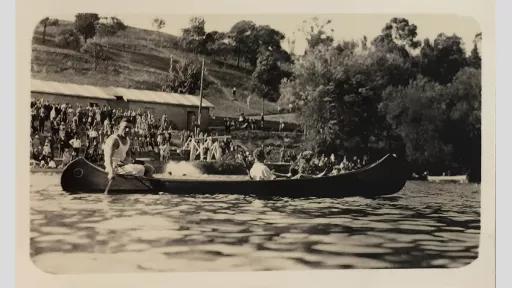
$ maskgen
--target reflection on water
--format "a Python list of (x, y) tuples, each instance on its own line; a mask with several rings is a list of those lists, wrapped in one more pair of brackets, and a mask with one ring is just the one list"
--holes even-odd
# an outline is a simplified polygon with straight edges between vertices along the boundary
[(33, 173), (31, 180), (31, 255), (35, 264), (44, 271), (55, 273), (67, 273), (157, 271), (228, 271), (379, 268), (461, 267), (473, 261), (478, 255), (480, 224), (480, 194), (478, 185), (436, 184), (421, 182), (408, 182), (404, 189), (396, 195), (371, 199), (355, 197), (340, 199), (294, 199), (280, 198), (263, 200), (245, 196), (214, 195), (209, 196), (143, 195), (68, 195), (60, 189), (59, 175)]

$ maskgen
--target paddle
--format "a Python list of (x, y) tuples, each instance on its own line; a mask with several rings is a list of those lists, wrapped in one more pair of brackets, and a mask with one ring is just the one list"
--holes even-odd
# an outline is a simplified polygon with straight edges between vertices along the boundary
[[(298, 174), (294, 176), (293, 177), (291, 173), (285, 174), (279, 173), (272, 171), (273, 174), (280, 177), (291, 178), (295, 179), (304, 178), (318, 178), (322, 177), (327, 173), (328, 169), (326, 168), (324, 171), (316, 175), (312, 175), (302, 174), (299, 176)], [(298, 178), (295, 178), (296, 177)]]
[(112, 179), (109, 179), (108, 182), (107, 186), (104, 192), (104, 195), (108, 195), (108, 192), (113, 181), (113, 177)]
[(275, 176), (287, 178), (291, 178), (292, 177), (291, 173), (285, 174), (280, 173), (273, 171), (272, 172)]
[(315, 178), (323, 177), (327, 172), (329, 168), (326, 168), (324, 171), (317, 175), (312, 176)]

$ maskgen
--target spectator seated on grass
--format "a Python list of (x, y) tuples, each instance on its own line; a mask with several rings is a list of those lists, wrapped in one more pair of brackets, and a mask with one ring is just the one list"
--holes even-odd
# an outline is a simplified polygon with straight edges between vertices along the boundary
[(57, 168), (56, 161), (55, 163), (54, 159), (50, 159), (48, 163), (48, 168), (55, 169), (53, 168)]

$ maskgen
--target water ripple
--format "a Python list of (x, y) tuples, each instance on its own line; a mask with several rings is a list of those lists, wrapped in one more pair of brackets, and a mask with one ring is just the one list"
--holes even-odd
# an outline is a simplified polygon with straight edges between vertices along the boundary
[(342, 199), (290, 198), (257, 199), (249, 196), (225, 195), (198, 196), (158, 195), (69, 195), (60, 190), (59, 175), (32, 174), (31, 191), (31, 256), (38, 267), (51, 273), (88, 273), (166, 271), (241, 271), (363, 268), (387, 268), (462, 267), (477, 258), (480, 233), (480, 194), (478, 185), (433, 184), (422, 182), (408, 182), (403, 190), (396, 195), (371, 199), (355, 197)]

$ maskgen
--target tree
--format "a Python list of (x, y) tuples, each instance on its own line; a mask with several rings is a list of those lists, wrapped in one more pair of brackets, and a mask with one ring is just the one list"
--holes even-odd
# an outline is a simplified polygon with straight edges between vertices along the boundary
[(363, 36), (363, 37), (361, 41), (361, 48), (363, 51), (367, 51), (368, 49), (368, 41), (367, 36)]
[(423, 44), (420, 50), (419, 63), (420, 61), (420, 74), (426, 77), (437, 74), (439, 69), (436, 57), (436, 53), (435, 49), (429, 38), (424, 39)]
[(195, 94), (200, 87), (201, 71), (200, 67), (190, 60), (187, 59), (184, 61), (173, 64), (172, 69), (167, 77), (163, 80), (162, 85), (162, 90), (165, 91), (174, 93)]
[(401, 52), (396, 50), (390, 51), (384, 51), (380, 49), (374, 49), (366, 54), (367, 61), (374, 78), (374, 82), (372, 86), (377, 90), (381, 92), (388, 86), (405, 86), (413, 79), (415, 79), (418, 73), (414, 57), (405, 56)]
[(253, 37), (252, 36), (256, 29), (256, 25), (254, 22), (246, 20), (241, 20), (232, 26), (229, 32), (229, 36), (234, 44), (234, 51), (237, 61), (237, 67), (239, 67), (240, 61), (243, 55), (247, 55), (250, 53), (252, 42)]
[(283, 77), (283, 73), (278, 65), (276, 60), (271, 51), (266, 51), (262, 49), (258, 58), (257, 64), (255, 69), (252, 75), (251, 83), (252, 91), (256, 93), (262, 97), (268, 100), (275, 101), (279, 98), (279, 86)]
[(390, 20), (384, 27), (381, 31), (381, 34), (375, 37), (371, 44), (378, 49), (382, 49), (386, 51), (397, 50), (404, 55), (408, 55), (411, 51), (420, 47), (421, 43), (420, 41), (416, 40), (417, 34), (417, 26), (411, 23), (405, 18), (397, 18), (395, 17)]
[(356, 53), (355, 49), (356, 45), (346, 45), (346, 49), (338, 49), (334, 46), (321, 45), (309, 50), (299, 61), (295, 61), (292, 68), (293, 77), (283, 81), (280, 87), (281, 97), (279, 101), (281, 106), (291, 106), (298, 111), (299, 119), (306, 133), (307, 146), (316, 151), (328, 153), (340, 153), (344, 155), (360, 155), (379, 148), (382, 141), (382, 121), (378, 112), (378, 103), (380, 92), (375, 85), (377, 76), (373, 69), (374, 65), (365, 55)]
[(457, 74), (460, 69), (467, 65), (466, 57), (461, 38), (456, 35), (448, 36), (444, 33), (440, 33), (431, 45), (428, 39), (424, 42), (427, 46), (422, 48), (420, 52), (420, 66), (421, 74), (441, 84), (446, 84), (452, 81), (453, 77)]
[(467, 67), (458, 72), (450, 83), (445, 86), (420, 75), (407, 86), (397, 87), (388, 87), (383, 94), (383, 101), (380, 107), (393, 128), (400, 134), (405, 145), (407, 159), (420, 171), (425, 169), (433, 173), (442, 173), (448, 169), (456, 173), (469, 173), (473, 180), (480, 180), (481, 136), (481, 87), (480, 70)]
[(75, 24), (74, 22), (75, 29), (83, 38), (85, 43), (87, 43), (87, 40), (94, 37), (96, 33), (96, 25), (97, 23), (100, 19), (98, 15), (99, 14), (91, 13), (79, 13), (75, 15)]
[(299, 31), (303, 33), (306, 39), (308, 46), (307, 50), (311, 50), (321, 45), (331, 46), (334, 42), (334, 39), (332, 35), (335, 29), (328, 27), (333, 21), (329, 19), (324, 22), (320, 22), (319, 17), (314, 17), (309, 20), (303, 20), (301, 28), (300, 26)]
[(204, 37), (206, 33), (205, 29), (205, 25), (206, 23), (203, 17), (192, 17), (189, 21), (189, 28), (185, 28), (184, 30), (188, 30), (188, 32), (187, 33), (195, 37), (200, 38)]
[(456, 164), (464, 170), (460, 172), (469, 173), (471, 179), (478, 181), (480, 180), (481, 157), (481, 73), (480, 69), (465, 67), (456, 74), (447, 89), (449, 97), (446, 100), (446, 106), (449, 114), (444, 133), (446, 141), (452, 144), (454, 148), (453, 158)]
[(69, 29), (64, 29), (59, 32), (56, 37), (56, 43), (57, 47), (68, 49), (78, 50), (80, 47), (80, 37), (76, 31), (68, 28)]
[(481, 67), (481, 57), (480, 55), (478, 46), (480, 45), (482, 39), (482, 35), (481, 33), (477, 33), (473, 41), (473, 47), (467, 60), (469, 66), (474, 68), (476, 69), (480, 69)]
[(182, 29), (182, 35), (180, 38), (180, 45), (186, 50), (193, 52), (194, 54), (201, 53), (206, 53), (206, 45), (205, 38), (206, 34), (205, 29), (205, 20), (201, 17), (192, 17), (189, 21), (189, 27)]
[(100, 19), (97, 23), (96, 28), (97, 35), (104, 37), (112, 36), (116, 34), (120, 31), (126, 30), (126, 26), (119, 18), (115, 17), (100, 17)]
[(110, 21), (117, 31), (122, 31), (126, 30), (127, 26), (122, 22), (122, 20), (116, 17), (110, 17)]
[[(166, 21), (164, 19), (160, 18), (154, 18), (152, 22), (152, 27), (158, 32), (165, 27), (166, 23)], [(161, 43), (161, 39), (158, 35), (159, 43)]]
[(426, 78), (420, 76), (405, 87), (388, 87), (383, 94), (383, 102), (380, 107), (386, 114), (387, 119), (395, 130), (399, 133), (404, 141), (407, 159), (413, 164), (416, 170), (428, 169), (430, 172), (439, 173), (447, 164), (451, 162), (451, 155), (453, 147), (444, 142), (442, 137), (446, 116), (446, 110), (442, 100), (447, 97), (446, 88)]
[(260, 25), (255, 28), (254, 34), (251, 35), (253, 39), (249, 42), (253, 45), (249, 49), (247, 57), (249, 62), (252, 66), (256, 66), (256, 62), (258, 61), (259, 54), (263, 51), (272, 51), (273, 54), (286, 57), (282, 52), (286, 52), (281, 48), (281, 41), (285, 39), (284, 34), (279, 31), (274, 29), (267, 25)]
[(96, 71), (100, 63), (109, 61), (111, 58), (106, 52), (102, 45), (96, 42), (92, 41), (91, 41), (87, 43), (80, 49), (81, 53), (83, 53), (89, 55), (93, 60), (93, 67), (94, 71)]
[(160, 18), (154, 18), (152, 21), (152, 26), (155, 30), (159, 31), (165, 27), (166, 23), (166, 21), (164, 19)]
[(59, 24), (59, 20), (57, 19), (52, 19), (48, 17), (46, 17), (40, 21), (39, 24), (39, 25), (43, 26), (42, 43), (44, 44), (46, 41), (46, 31), (47, 27), (52, 26), (56, 26)]
[(228, 42), (228, 38), (227, 33), (224, 32), (214, 31), (206, 33), (204, 38), (206, 54), (211, 55), (215, 59), (216, 55), (221, 55), (225, 59), (231, 52), (231, 47)]
[(474, 44), (474, 45), (467, 60), (468, 65), (476, 69), (480, 69), (481, 67), (481, 59), (480, 54), (478, 50), (478, 48), (476, 44)]

